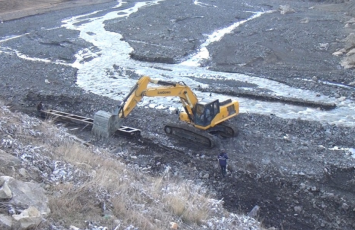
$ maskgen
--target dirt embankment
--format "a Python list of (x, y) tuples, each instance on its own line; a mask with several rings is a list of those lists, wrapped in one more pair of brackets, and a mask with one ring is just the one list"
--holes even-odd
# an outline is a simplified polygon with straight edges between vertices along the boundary
[(0, 21), (5, 21), (12, 20), (24, 17), (43, 13), (51, 11), (87, 5), (104, 3), (105, 2), (111, 2), (114, 0), (0, 0)]

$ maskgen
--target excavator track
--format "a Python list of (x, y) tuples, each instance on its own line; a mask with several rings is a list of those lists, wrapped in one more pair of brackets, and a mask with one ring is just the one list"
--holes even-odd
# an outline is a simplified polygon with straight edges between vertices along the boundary
[(207, 131), (212, 134), (218, 134), (223, 137), (228, 138), (233, 137), (238, 135), (238, 129), (231, 124), (232, 123), (226, 122), (224, 122), (217, 125), (216, 126), (209, 129)]
[(186, 125), (174, 124), (170, 123), (172, 124), (166, 124), (164, 128), (165, 133), (171, 136), (172, 136), (176, 137), (185, 141), (189, 141), (195, 143), (197, 143), (206, 147), (211, 148), (215, 147), (218, 143), (218, 142), (217, 138), (210, 134), (206, 132), (201, 130), (197, 130), (196, 128), (190, 127)]

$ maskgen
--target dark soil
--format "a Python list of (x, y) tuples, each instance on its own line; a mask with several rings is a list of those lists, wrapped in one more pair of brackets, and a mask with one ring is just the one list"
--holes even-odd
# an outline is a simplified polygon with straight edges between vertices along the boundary
[[(229, 211), (247, 213), (256, 205), (261, 206), (258, 217), (265, 225), (285, 229), (355, 229), (355, 218), (354, 159), (346, 150), (332, 151), (333, 146), (354, 147), (355, 129), (299, 119), (285, 120), (273, 115), (241, 114), (231, 121), (239, 130), (239, 136), (229, 139), (220, 139), (220, 144), (229, 154), (228, 178), (221, 178), (216, 159), (219, 149), (209, 149), (166, 137), (163, 128), (164, 123), (177, 122), (178, 117), (170, 112), (137, 107), (123, 124), (142, 129), (142, 138), (119, 137), (101, 141), (90, 135), (90, 129), (79, 129), (70, 131), (86, 141), (109, 149), (114, 153), (125, 150), (138, 158), (124, 158), (127, 163), (136, 164), (158, 174), (167, 166), (171, 166), (174, 176), (201, 182), (225, 202), (225, 206)], [(250, 17), (255, 10), (276, 10), (260, 19), (248, 22), (209, 47), (212, 58), (205, 66), (215, 71), (244, 73), (275, 80), (298, 88), (307, 89), (326, 95), (337, 97), (343, 96), (355, 100), (355, 90), (349, 83), (354, 82), (354, 69), (344, 69), (340, 64), (341, 58), (331, 54), (344, 46), (343, 40), (354, 28), (345, 28), (344, 23), (354, 16), (354, 1), (267, 1), (249, 1), (237, 2), (232, 0), (204, 2), (218, 7), (195, 7), (190, 0), (176, 1), (162, 1), (156, 6), (147, 7), (123, 20), (106, 22), (106, 29), (120, 34), (134, 49), (131, 57), (138, 60), (154, 62), (177, 63), (184, 60), (196, 50), (210, 31)], [(76, 69), (69, 66), (36, 62), (19, 58), (16, 54), (0, 53), (0, 96), (12, 109), (36, 116), (35, 105), (42, 100), (46, 107), (90, 117), (98, 110), (108, 110), (116, 105), (116, 101), (87, 92), (76, 86)], [(78, 50), (92, 45), (78, 38), (78, 32), (59, 28), (45, 31), (41, 28), (56, 28), (64, 18), (104, 8), (108, 12), (115, 2), (109, 3), (70, 8), (4, 22), (0, 28), (0, 38), (24, 34), (21, 38), (0, 43), (4, 47), (10, 47), (30, 56), (73, 63), (75, 59), (74, 55)], [(300, 81), (300, 77), (311, 80), (315, 78), (350, 86), (346, 88)], [(290, 4), (295, 13), (279, 14), (279, 6)], [(228, 83), (208, 80), (222, 86), (228, 87)], [(136, 1), (129, 1), (124, 7), (132, 6)], [(273, 101), (269, 97), (260, 99)], [(52, 83), (46, 85), (45, 79)], [(132, 78), (138, 77), (132, 73)]]

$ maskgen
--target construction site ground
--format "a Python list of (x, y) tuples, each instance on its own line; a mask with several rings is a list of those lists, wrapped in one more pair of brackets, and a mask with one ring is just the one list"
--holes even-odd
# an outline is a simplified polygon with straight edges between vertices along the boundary
[[(355, 229), (355, 153), (341, 147), (355, 148), (355, 128), (301, 119), (283, 119), (273, 114), (265, 115), (250, 113), (242, 113), (230, 122), (238, 128), (239, 135), (231, 139), (220, 138), (219, 148), (210, 149), (172, 139), (166, 136), (163, 130), (164, 124), (178, 122), (177, 115), (166, 110), (137, 107), (124, 122), (124, 125), (142, 129), (141, 138), (113, 137), (103, 140), (91, 135), (90, 128), (79, 124), (63, 123), (71, 133), (92, 144), (109, 149), (113, 153), (121, 154), (126, 164), (136, 164), (153, 174), (158, 174), (170, 166), (173, 176), (201, 183), (220, 199), (224, 200), (225, 207), (232, 212), (248, 213), (257, 204), (260, 208), (257, 218), (266, 226), (281, 229)], [(260, 0), (252, 2), (269, 10), (279, 10), (280, 5), (290, 4), (295, 12), (290, 12), (286, 21), (282, 15), (270, 14), (263, 20), (247, 24), (248, 28), (238, 29), (223, 41), (209, 46), (211, 60), (205, 64), (215, 71), (244, 73), (281, 82), (294, 87), (311, 90), (331, 97), (355, 100), (354, 69), (345, 69), (340, 63), (342, 58), (331, 54), (344, 47), (344, 39), (355, 30), (354, 23), (345, 28), (345, 23), (354, 17), (354, 1), (286, 1), (278, 0), (266, 2)], [(36, 106), (39, 101), (43, 102), (45, 107), (89, 117), (99, 110), (106, 110), (117, 105), (115, 100), (86, 91), (76, 85), (76, 69), (70, 66), (41, 63), (19, 58), (17, 54), (10, 55), (0, 51), (0, 98), (13, 110), (36, 116)], [(44, 23), (113, 6), (117, 3), (113, 1), (44, 1), (0, 0), (0, 19), (5, 22), (0, 25), (0, 35), (3, 40), (15, 30), (27, 33), (31, 40), (45, 43), (50, 47), (59, 46), (34, 30), (36, 23)], [(198, 44), (199, 40), (192, 37), (188, 42), (181, 42), (183, 38), (176, 38), (176, 50), (161, 50), (157, 47), (135, 42), (129, 44), (135, 49), (132, 58), (143, 61), (175, 63)], [(154, 30), (147, 31), (146, 21), (156, 13), (147, 11), (143, 14), (138, 14), (123, 23), (119, 21), (110, 23), (106, 29), (119, 32), (126, 41), (149, 41)], [(225, 149), (229, 156), (228, 175), (225, 179), (221, 177), (216, 158), (221, 148)], [(185, 13), (176, 1), (164, 1), (165, 13), (180, 14), (183, 21)], [(206, 78), (203, 83), (218, 85), (219, 92), (239, 86)], [(80, 47), (74, 46), (64, 52), (56, 51), (65, 61), (72, 62), (74, 54)], [(167, 30), (154, 37), (166, 42), (172, 32)], [(14, 41), (13, 47), (21, 47), (25, 51), (33, 48)], [(62, 30), (64, 37), (77, 36), (76, 32)], [(319, 41), (325, 36), (330, 43), (319, 48)], [(307, 21), (307, 30), (302, 30), (300, 20), (315, 19)], [(261, 94), (256, 100), (269, 101), (268, 97)], [(160, 13), (159, 19), (163, 25), (165, 15)], [(335, 83), (322, 85), (319, 80)], [(174, 48), (174, 38), (168, 43)], [(138, 79), (132, 70), (131, 78)], [(313, 6), (316, 10), (306, 11)], [(217, 4), (223, 4), (216, 1), (208, 1)], [(141, 32), (133, 31), (139, 27)], [(41, 54), (47, 54), (44, 48)], [(309, 81), (300, 81), (300, 77)], [(240, 107), (249, 107), (246, 103)], [(212, 94), (218, 89), (211, 89)], [(270, 33), (260, 33), (266, 30)]]

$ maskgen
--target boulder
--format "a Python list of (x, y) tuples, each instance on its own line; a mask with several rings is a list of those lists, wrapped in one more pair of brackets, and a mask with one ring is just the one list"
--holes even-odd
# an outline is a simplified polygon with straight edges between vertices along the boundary
[(38, 226), (41, 223), (42, 219), (41, 213), (38, 210), (38, 209), (32, 206), (28, 207), (30, 208), (24, 210), (18, 215), (12, 215), (14, 222), (15, 222), (13, 227), (14, 227), (17, 229), (22, 230), (34, 228)]
[(15, 169), (20, 167), (21, 165), (21, 160), (18, 158), (2, 150), (0, 150), (0, 175), (12, 175), (15, 173)]
[(43, 188), (39, 184), (31, 182), (26, 182), (20, 181), (8, 176), (1, 177), (4, 179), (12, 193), (12, 198), (9, 202), (10, 205), (17, 207), (27, 207), (32, 206), (38, 209), (42, 216), (47, 216), (50, 212), (48, 205), (48, 199)]
[(12, 228), (11, 229), (12, 225), (12, 217), (7, 215), (0, 214), (0, 229), (5, 230), (11, 230)]
[(8, 199), (12, 198), (12, 193), (8, 185), (8, 182), (5, 181), (1, 187), (0, 190), (0, 200)]
[(293, 9), (288, 5), (280, 5), (279, 10), (281, 14), (286, 14), (295, 13), (295, 10)]
[(351, 55), (350, 55), (343, 58), (341, 62), (341, 66), (342, 66), (346, 69), (354, 68), (355, 66), (355, 54)]
[(344, 48), (348, 51), (353, 48), (355, 48), (355, 33), (350, 33), (345, 39), (344, 38), (345, 46)]
[(178, 229), (178, 224), (175, 222), (170, 222), (170, 229)]

